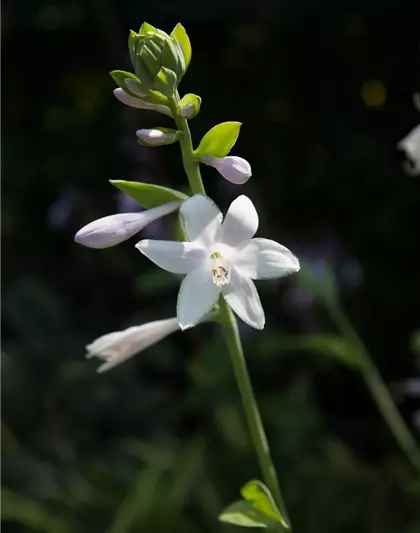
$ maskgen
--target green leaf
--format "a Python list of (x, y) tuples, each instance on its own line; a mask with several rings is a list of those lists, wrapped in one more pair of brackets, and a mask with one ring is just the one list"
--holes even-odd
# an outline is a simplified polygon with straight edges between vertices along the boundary
[(197, 149), (195, 150), (194, 155), (200, 157), (204, 155), (210, 155), (218, 158), (225, 157), (230, 151), (238, 138), (241, 125), (241, 122), (225, 122), (215, 126), (206, 133)]
[(110, 183), (123, 192), (127, 194), (145, 208), (149, 209), (173, 201), (185, 201), (189, 197), (181, 192), (165, 187), (145, 183), (133, 182), (122, 180), (110, 180)]
[(192, 54), (192, 50), (190, 41), (185, 29), (179, 22), (173, 30), (171, 34), (176, 40), (179, 44), (182, 49), (184, 55), (185, 63), (185, 69), (187, 69), (190, 63)]
[[(191, 119), (197, 116), (200, 110), (201, 106), (201, 101), (202, 101), (201, 97), (191, 93), (188, 93), (181, 99), (178, 105), (178, 110), (179, 108), (178, 114), (188, 119)], [(185, 110), (185, 114), (181, 113), (184, 108)]]
[(150, 24), (149, 24), (146, 22), (144, 22), (141, 26), (138, 33), (141, 35), (144, 35), (149, 32), (156, 32), (156, 28)]
[(356, 349), (346, 338), (333, 334), (323, 333), (316, 334), (300, 335), (295, 338), (284, 337), (283, 348), (289, 349), (306, 350), (312, 351), (338, 360), (345, 365), (352, 367), (356, 367), (360, 365), (360, 360), (359, 355)]
[(235, 502), (228, 506), (219, 516), (220, 521), (244, 527), (268, 527), (274, 529), (280, 529), (280, 525), (287, 528), (289, 527), (281, 515), (268, 488), (260, 481), (254, 480), (247, 483), (241, 490), (241, 494), (244, 499)]
[(244, 527), (269, 527), (273, 525), (273, 520), (272, 520), (253, 508), (252, 504), (250, 502), (243, 500), (239, 500), (228, 506), (219, 516), (220, 521)]
[(138, 96), (127, 87), (126, 80), (128, 79), (133, 80), (133, 83), (139, 84), (141, 87), (141, 82), (137, 76), (132, 73), (118, 70), (113, 70), (115, 71), (110, 72), (111, 78), (112, 77), (118, 86), (128, 93), (134, 96)]

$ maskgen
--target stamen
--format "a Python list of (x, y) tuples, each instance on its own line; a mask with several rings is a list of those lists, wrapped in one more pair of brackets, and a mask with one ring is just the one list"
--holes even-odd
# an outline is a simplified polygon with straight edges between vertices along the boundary
[(216, 252), (211, 255), (212, 262), (213, 260), (211, 271), (212, 271), (213, 281), (217, 286), (222, 286), (228, 284), (230, 280), (231, 269), (230, 268), (230, 262), (224, 259), (220, 253)]

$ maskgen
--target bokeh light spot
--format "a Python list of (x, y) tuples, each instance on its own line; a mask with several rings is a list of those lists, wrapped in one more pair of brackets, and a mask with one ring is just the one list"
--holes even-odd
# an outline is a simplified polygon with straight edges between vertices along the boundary
[(363, 102), (366, 107), (374, 109), (380, 109), (385, 105), (387, 96), (386, 92), (386, 88), (383, 83), (379, 80), (374, 79), (364, 82), (361, 89), (361, 97)]

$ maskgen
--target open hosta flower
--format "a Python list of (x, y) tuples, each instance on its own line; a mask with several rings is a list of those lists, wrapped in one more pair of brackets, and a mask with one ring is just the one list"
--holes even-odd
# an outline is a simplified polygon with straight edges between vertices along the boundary
[(420, 125), (415, 128), (405, 137), (398, 143), (398, 147), (403, 150), (406, 154), (409, 160), (409, 164), (404, 165), (408, 173), (415, 175), (420, 174)]
[(149, 110), (159, 112), (168, 116), (173, 117), (172, 113), (168, 106), (162, 104), (152, 103), (144, 100), (138, 97), (136, 97), (126, 92), (122, 88), (118, 88), (113, 91), (116, 98), (121, 102), (128, 106), (140, 109)]
[(244, 184), (251, 177), (252, 173), (250, 164), (243, 158), (236, 156), (229, 156), (218, 158), (208, 155), (201, 157), (201, 161), (205, 164), (214, 167), (227, 180), (235, 184)]
[(238, 197), (231, 205), (223, 222), (222, 214), (212, 200), (203, 195), (196, 195), (182, 203), (180, 210), (185, 232), (191, 242), (181, 242), (146, 240), (140, 241), (136, 246), (141, 252), (161, 268), (176, 274), (187, 274), (181, 285), (178, 298), (177, 315), (181, 329), (186, 329), (195, 325), (213, 308), (221, 293), (234, 312), (245, 322), (256, 329), (263, 329), (265, 321), (264, 312), (253, 279), (272, 278), (281, 277), (299, 271), (299, 260), (286, 248), (274, 241), (260, 238), (253, 238), (258, 228), (258, 215), (251, 200), (245, 196)]
[(165, 215), (175, 211), (180, 206), (180, 202), (170, 202), (154, 208), (138, 213), (124, 213), (112, 215), (98, 219), (90, 223), (79, 230), (75, 236), (75, 242), (91, 248), (101, 249), (114, 246), (132, 237), (150, 223)]
[(87, 353), (86, 358), (98, 357), (106, 362), (98, 368), (98, 372), (103, 372), (110, 369), (132, 357), (139, 352), (158, 342), (170, 334), (179, 329), (178, 319), (174, 318), (170, 319), (160, 320), (129, 328), (122, 331), (113, 332), (100, 337), (86, 347)]

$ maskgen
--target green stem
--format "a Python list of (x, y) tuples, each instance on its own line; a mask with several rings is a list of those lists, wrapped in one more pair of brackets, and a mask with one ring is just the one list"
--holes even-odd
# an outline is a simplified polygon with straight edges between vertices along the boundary
[(193, 151), (193, 147), (191, 135), (187, 120), (185, 118), (178, 115), (178, 110), (177, 106), (179, 99), (177, 93), (174, 98), (169, 100), (169, 105), (175, 120), (178, 130), (182, 131), (184, 135), (179, 141), (181, 148), (183, 163), (189, 182), (193, 194), (205, 194), (205, 191), (201, 176), (199, 164), (198, 162), (194, 160)]
[[(252, 387), (245, 360), (235, 317), (224, 299), (220, 297), (219, 304), (221, 321), (228, 346), (236, 379), (241, 396), (243, 405), (253, 444), (257, 454), (264, 481), (271, 492), (284, 519), (290, 527), (290, 521), (281, 494), (276, 473), (271, 457), (268, 443)], [(184, 133), (183, 137), (180, 141), (183, 163), (190, 185), (193, 194), (205, 194), (204, 186), (202, 181), (198, 162), (194, 159), (192, 139), (187, 120), (178, 115), (178, 108), (179, 96), (176, 92), (173, 98), (169, 100), (169, 106), (172, 112), (178, 129)]]
[(235, 316), (222, 296), (219, 300), (220, 316), (225, 336), (229, 349), (236, 380), (239, 388), (253, 444), (257, 454), (264, 481), (267, 486), (270, 490), (279, 508), (281, 514), (290, 528), (290, 522), (280, 489), (263, 425), (247, 368), (236, 320)]
[(399, 445), (406, 455), (414, 467), (420, 470), (420, 450), (417, 443), (406, 424), (395, 404), (390, 393), (382, 379), (381, 376), (371, 358), (369, 353), (347, 316), (338, 304), (330, 304), (329, 308), (331, 316), (343, 336), (347, 338), (358, 351), (361, 365), (360, 369), (364, 379), (377, 406)]

